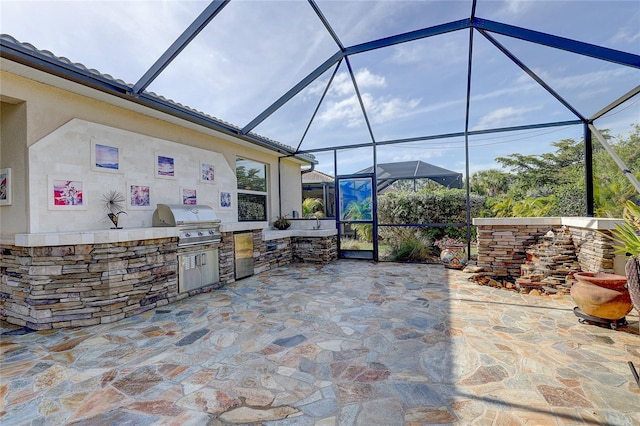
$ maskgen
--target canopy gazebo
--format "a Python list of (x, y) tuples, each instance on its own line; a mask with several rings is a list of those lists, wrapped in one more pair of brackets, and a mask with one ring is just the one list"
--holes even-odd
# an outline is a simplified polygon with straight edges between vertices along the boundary
[[(401, 180), (409, 180), (413, 182), (414, 191), (416, 190), (416, 179), (428, 179), (446, 188), (457, 188), (459, 189), (463, 187), (463, 174), (421, 161), (407, 161), (403, 162), (378, 164), (376, 169), (377, 183), (377, 190), (379, 194), (395, 182)], [(355, 173), (358, 174), (364, 174), (373, 173), (373, 166)]]

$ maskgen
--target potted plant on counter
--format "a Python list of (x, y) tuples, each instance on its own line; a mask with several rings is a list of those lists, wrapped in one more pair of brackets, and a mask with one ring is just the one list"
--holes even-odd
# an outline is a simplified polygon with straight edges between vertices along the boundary
[(289, 228), (291, 224), (289, 219), (285, 216), (281, 215), (276, 217), (276, 218), (272, 223), (273, 227), (279, 230), (285, 230)]

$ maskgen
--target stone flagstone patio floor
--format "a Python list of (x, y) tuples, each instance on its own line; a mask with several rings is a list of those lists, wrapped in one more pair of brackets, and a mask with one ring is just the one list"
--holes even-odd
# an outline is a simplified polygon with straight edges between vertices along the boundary
[(570, 296), (538, 297), (478, 285), (467, 280), (468, 275), (439, 266), (339, 261), (324, 265), (290, 265), (247, 278), (226, 287), (154, 309), (114, 324), (19, 335), (20, 330), (3, 324), (1, 340), (0, 417), (1, 425), (224, 425), (231, 424), (300, 425), (422, 425), (427, 424), (484, 425), (640, 425), (640, 390), (630, 371), (628, 360), (640, 368), (640, 341), (637, 310), (628, 315), (629, 326), (614, 330), (578, 323)]

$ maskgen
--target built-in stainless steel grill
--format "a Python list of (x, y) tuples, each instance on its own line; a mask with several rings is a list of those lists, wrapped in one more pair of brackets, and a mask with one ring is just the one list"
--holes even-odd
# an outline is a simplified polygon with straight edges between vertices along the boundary
[(217, 243), (221, 241), (220, 225), (220, 221), (211, 207), (206, 205), (180, 205), (158, 204), (156, 209), (153, 214), (152, 225), (155, 227), (179, 227), (179, 233), (178, 245), (179, 247), (210, 243)]
[(178, 289), (179, 293), (190, 292), (219, 282), (219, 259), (218, 248), (210, 245), (221, 242), (220, 221), (211, 207), (204, 205), (177, 205), (159, 204), (153, 214), (152, 225), (160, 227), (177, 227), (179, 231), (177, 256), (178, 266)]

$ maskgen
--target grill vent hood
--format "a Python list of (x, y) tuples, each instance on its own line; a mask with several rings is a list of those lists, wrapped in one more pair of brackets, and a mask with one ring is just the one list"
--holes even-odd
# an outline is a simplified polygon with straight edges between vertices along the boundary
[(199, 225), (215, 223), (219, 223), (220, 221), (211, 207), (206, 205), (190, 205), (168, 204), (158, 204), (156, 209), (153, 214), (152, 222), (152, 226), (157, 227), (172, 227), (188, 225)]

